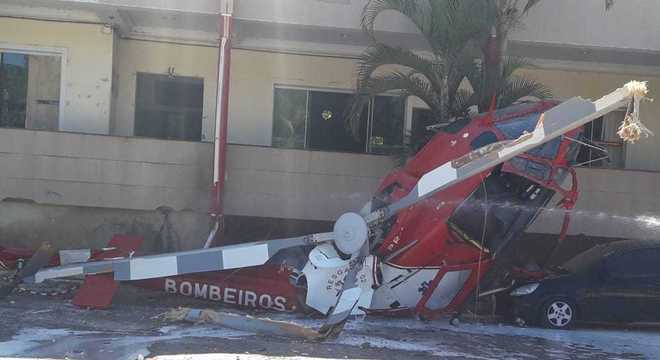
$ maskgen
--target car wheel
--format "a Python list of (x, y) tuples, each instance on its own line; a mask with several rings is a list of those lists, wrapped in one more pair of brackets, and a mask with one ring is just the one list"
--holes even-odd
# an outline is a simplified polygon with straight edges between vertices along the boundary
[(559, 329), (566, 329), (571, 327), (575, 323), (577, 316), (576, 308), (573, 302), (567, 299), (562, 298), (558, 298), (546, 302), (541, 308), (540, 319), (542, 325), (548, 328)]

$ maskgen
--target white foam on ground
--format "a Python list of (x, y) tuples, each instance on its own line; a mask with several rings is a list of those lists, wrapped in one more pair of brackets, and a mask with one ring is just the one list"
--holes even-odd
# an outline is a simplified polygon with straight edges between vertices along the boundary
[(282, 357), (278, 356), (269, 356), (253, 354), (232, 354), (215, 353), (211, 354), (191, 354), (169, 355), (156, 356), (151, 359), (156, 360), (227, 360), (334, 360), (340, 358), (330, 358), (326, 357), (322, 358), (299, 356), (290, 357), (286, 356)]
[[(237, 339), (254, 334), (223, 328), (214, 328), (203, 326), (178, 327), (174, 326), (167, 326), (160, 329), (161, 336), (137, 336), (128, 334), (124, 335), (114, 336), (98, 332), (75, 331), (66, 329), (55, 329), (33, 328), (23, 329), (9, 341), (0, 342), (0, 357), (16, 356), (49, 357), (61, 354), (63, 345), (70, 350), (94, 348), (98, 352), (104, 352), (114, 359), (134, 360), (140, 356), (147, 357), (150, 353), (148, 348), (151, 344), (163, 341), (176, 340), (188, 337), (206, 337), (228, 339)], [(98, 344), (107, 342), (108, 346)]]
[[(368, 344), (369, 347), (402, 351), (424, 352), (428, 354), (445, 358), (453, 357), (483, 360), (490, 358), (477, 355), (470, 349), (463, 350), (461, 346), (443, 344), (440, 338), (425, 336), (418, 338), (410, 335), (410, 330), (431, 331), (448, 331), (467, 334), (538, 338), (565, 344), (584, 345), (613, 354), (638, 353), (650, 358), (655, 358), (660, 352), (660, 334), (657, 330), (577, 329), (564, 331), (533, 328), (524, 328), (508, 325), (464, 323), (456, 327), (448, 324), (446, 320), (424, 323), (411, 319), (368, 318), (364, 320), (352, 320), (346, 325), (347, 330), (329, 343), (360, 347)], [(147, 357), (149, 354), (148, 347), (155, 343), (177, 340), (184, 338), (214, 338), (234, 340), (252, 336), (253, 333), (234, 330), (213, 325), (179, 325), (162, 327), (152, 336), (76, 331), (65, 329), (53, 329), (33, 328), (23, 329), (10, 340), (0, 343), (0, 357), (21, 356), (52, 357), (63, 356), (63, 348), (93, 350), (116, 359), (128, 359), (133, 360), (140, 355)], [(206, 358), (202, 355), (181, 355), (177, 357), (157, 357), (162, 360), (201, 359), (238, 359), (234, 354), (209, 354)], [(287, 320), (317, 328), (323, 323), (322, 319), (299, 319), (293, 316), (275, 316), (281, 320)], [(570, 348), (547, 349), (548, 353), (557, 358), (570, 358)], [(257, 355), (239, 354), (239, 359), (266, 359)], [(397, 329), (408, 331), (405, 338), (395, 336)], [(274, 357), (278, 359), (313, 359), (309, 357)], [(518, 357), (524, 355), (519, 352), (509, 354)], [(388, 329), (385, 334), (382, 329)]]
[(462, 323), (458, 326), (452, 326), (444, 319), (428, 323), (423, 323), (413, 319), (378, 319), (372, 318), (362, 322), (349, 322), (348, 328), (358, 331), (368, 331), (370, 327), (376, 326), (392, 328), (400, 328), (426, 330), (445, 330), (455, 332), (479, 335), (498, 335), (521, 336), (544, 339), (561, 343), (591, 346), (602, 351), (618, 354), (629, 353), (638, 353), (650, 358), (656, 358), (660, 352), (660, 331), (656, 329), (640, 330), (579, 328), (568, 330), (557, 330), (529, 327), (524, 328), (506, 324), (496, 324)]
[(4, 357), (9, 356), (23, 355), (30, 350), (51, 342), (54, 342), (61, 338), (74, 335), (89, 334), (86, 332), (78, 332), (62, 329), (27, 328), (29, 329), (22, 329), (19, 333), (12, 337), (12, 340), (4, 342), (0, 342), (0, 356)]
[(371, 347), (384, 349), (417, 352), (426, 352), (433, 356), (448, 357), (457, 357), (465, 359), (492, 360), (492, 358), (483, 357), (466, 353), (450, 351), (440, 349), (438, 345), (416, 342), (409, 342), (405, 341), (388, 339), (377, 337), (357, 335), (351, 335), (349, 336), (341, 337), (336, 341), (334, 343), (353, 346), (363, 346), (367, 344)]

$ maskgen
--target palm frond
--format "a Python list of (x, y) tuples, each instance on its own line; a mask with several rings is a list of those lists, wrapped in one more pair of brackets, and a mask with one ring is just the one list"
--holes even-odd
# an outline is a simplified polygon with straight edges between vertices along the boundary
[(490, 35), (491, 28), (495, 25), (496, 17), (496, 8), (492, 2), (480, 0), (437, 0), (431, 2), (433, 18), (431, 26), (431, 44), (436, 54), (444, 58), (449, 58), (461, 54), (473, 42), (481, 42)]
[(451, 110), (451, 115), (457, 117), (467, 115), (469, 108), (474, 105), (478, 105), (477, 93), (473, 92), (464, 89), (460, 89), (455, 92), (453, 96), (453, 100)]
[(365, 50), (358, 61), (357, 72), (358, 83), (357, 84), (358, 89), (362, 88), (362, 83), (370, 78), (378, 68), (387, 65), (395, 65), (404, 67), (417, 72), (427, 78), (434, 88), (439, 89), (441, 80), (443, 75), (443, 66), (442, 62), (430, 60), (418, 55), (411, 51), (399, 48), (392, 47), (380, 43), (376, 43)]
[(542, 100), (552, 98), (552, 91), (544, 85), (532, 79), (519, 76), (511, 76), (508, 80), (500, 89), (498, 96), (498, 108), (506, 107), (511, 105), (525, 97), (533, 97)]
[(524, 8), (523, 13), (526, 13), (532, 8), (539, 3), (540, 3), (541, 0), (528, 0)]
[(352, 131), (355, 136), (358, 136), (360, 127), (361, 115), (370, 98), (379, 94), (390, 91), (396, 90), (401, 92), (405, 95), (412, 95), (417, 97), (424, 101), (435, 114), (441, 114), (441, 103), (438, 92), (434, 90), (427, 79), (414, 71), (404, 72), (395, 71), (390, 73), (365, 79), (362, 84), (352, 102), (346, 117), (348, 123), (347, 125)]
[(361, 24), (364, 31), (373, 39), (375, 34), (374, 28), (375, 22), (378, 16), (385, 11), (389, 10), (396, 11), (404, 15), (410, 19), (424, 36), (428, 37), (431, 22), (432, 22), (429, 0), (370, 0), (364, 7), (362, 15)]
[(512, 76), (513, 76), (516, 71), (525, 68), (535, 68), (535, 64), (528, 59), (520, 57), (504, 57), (502, 60), (502, 70), (501, 79), (507, 79)]

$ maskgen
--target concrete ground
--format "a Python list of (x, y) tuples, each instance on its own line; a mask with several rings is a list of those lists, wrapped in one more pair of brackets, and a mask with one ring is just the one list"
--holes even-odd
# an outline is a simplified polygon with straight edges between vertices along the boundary
[[(308, 359), (312, 358), (389, 359), (437, 358), (476, 359), (638, 359), (653, 358), (660, 354), (660, 330), (653, 328), (630, 330), (606, 328), (580, 328), (568, 331), (556, 331), (499, 324), (480, 324), (466, 320), (458, 327), (447, 325), (447, 319), (426, 323), (412, 319), (368, 318), (351, 320), (345, 330), (337, 339), (321, 343), (259, 335), (223, 328), (209, 324), (195, 324), (166, 321), (157, 316), (178, 306), (199, 307), (213, 307), (218, 305), (129, 287), (123, 285), (111, 310), (89, 311), (76, 308), (70, 304), (71, 293), (56, 296), (16, 292), (7, 299), (0, 302), (0, 358), (109, 359), (135, 359), (152, 358), (164, 360), (249, 359)], [(307, 319), (304, 315), (262, 313), (253, 315), (291, 321), (314, 327), (321, 326), (323, 319)], [(65, 282), (50, 286), (59, 290), (66, 289), (69, 284)]]

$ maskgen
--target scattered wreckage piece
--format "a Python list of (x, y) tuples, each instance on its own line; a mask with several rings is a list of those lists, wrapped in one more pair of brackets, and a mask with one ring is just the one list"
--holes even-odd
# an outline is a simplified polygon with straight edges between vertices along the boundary
[[(563, 206), (570, 210), (577, 199), (577, 180), (570, 166), (577, 153), (574, 141), (583, 125), (631, 103), (633, 109), (628, 123), (639, 127), (639, 103), (646, 92), (644, 83), (634, 82), (622, 87), (594, 102), (577, 97), (562, 103), (546, 102), (519, 105), (475, 117), (457, 120), (436, 136), (408, 163), (385, 178), (373, 199), (358, 213), (346, 213), (336, 221), (333, 232), (283, 239), (149, 256), (129, 256), (59, 266), (33, 271), (47, 263), (35, 256), (15, 283), (78, 275), (107, 275), (108, 281), (129, 281), (135, 284), (162, 279), (165, 287), (178, 284), (181, 294), (210, 293), (210, 283), (188, 284), (184, 293), (183, 276), (201, 277), (201, 273), (219, 277), (217, 289), (224, 285), (223, 300), (245, 306), (263, 306), (253, 298), (257, 292), (228, 287), (229, 277), (221, 277), (227, 272), (256, 270), (258, 278), (259, 272), (278, 271), (281, 275), (269, 287), (290, 287), (289, 299), (302, 297), (295, 309), (308, 308), (327, 316), (326, 323), (317, 333), (327, 336), (339, 333), (350, 315), (370, 313), (397, 314), (408, 310), (426, 319), (457, 311), (491, 274), (497, 275), (507, 252), (556, 192), (563, 197)], [(573, 187), (565, 190), (561, 184), (567, 175), (573, 176)], [(625, 140), (634, 141), (637, 133), (631, 133)], [(293, 264), (282, 273), (280, 264)]]
[(236, 330), (250, 332), (262, 335), (270, 335), (290, 337), (314, 341), (319, 341), (338, 334), (334, 333), (323, 333), (315, 330), (292, 322), (280, 321), (250, 316), (224, 312), (219, 312), (208, 309), (176, 308), (158, 317), (165, 321), (186, 321), (196, 323), (212, 323)]
[(34, 276), (38, 271), (49, 263), (55, 252), (55, 250), (50, 243), (43, 243), (37, 251), (31, 256), (29, 261), (19, 270), (13, 278), (10, 284), (0, 287), (0, 298), (3, 298), (7, 296), (21, 283), (27, 278)]

